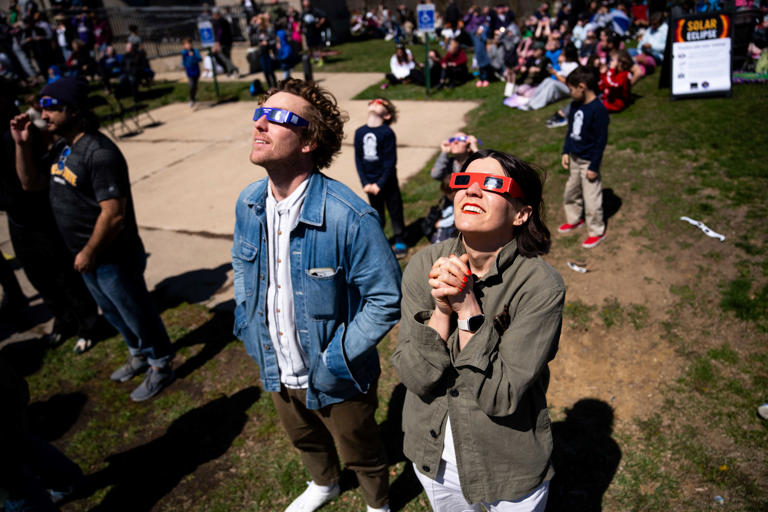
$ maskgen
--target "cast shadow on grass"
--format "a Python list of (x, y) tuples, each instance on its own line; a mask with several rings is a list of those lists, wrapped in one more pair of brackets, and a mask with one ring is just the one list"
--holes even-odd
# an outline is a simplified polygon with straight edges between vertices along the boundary
[(232, 268), (230, 263), (226, 263), (214, 268), (194, 270), (164, 279), (157, 284), (152, 294), (159, 311), (173, 308), (185, 302), (192, 304), (204, 302), (216, 293), (226, 281), (228, 271)]
[(35, 373), (42, 367), (43, 361), (48, 347), (45, 339), (38, 337), (31, 338), (8, 344), (0, 350), (0, 355), (21, 377), (26, 377)]
[(602, 190), (602, 201), (604, 221), (606, 222), (618, 212), (622, 205), (622, 199), (618, 196), (617, 196), (612, 188), (606, 188)]
[(178, 340), (173, 346), (176, 351), (182, 347), (202, 344), (203, 348), (196, 354), (189, 358), (175, 369), (177, 378), (183, 379), (217, 355), (230, 342), (235, 338), (232, 332), (234, 321), (234, 300), (230, 300), (217, 306), (213, 311), (213, 315), (207, 322)]
[(253, 385), (230, 396), (222, 396), (181, 416), (170, 425), (164, 435), (147, 443), (124, 452), (107, 457), (108, 467), (88, 476), (82, 495), (89, 496), (100, 489), (111, 487), (104, 498), (92, 511), (139, 510), (151, 510), (161, 499), (174, 490), (185, 477), (195, 472), (198, 467), (225, 454), (248, 421), (247, 409), (259, 399), (261, 390)]
[(591, 398), (578, 400), (566, 413), (566, 420), (552, 424), (554, 447), (552, 461), (556, 474), (551, 482), (546, 512), (598, 512), (602, 510), (602, 499), (616, 472), (622, 455), (619, 446), (612, 437), (614, 416), (613, 408), (606, 402)]
[(391, 484), (390, 491), (390, 507), (393, 512), (401, 510), (411, 501), (421, 494), (423, 489), (416, 475), (412, 465), (406, 458), (403, 452), (403, 444), (404, 434), (402, 430), (402, 414), (406, 391), (405, 386), (400, 382), (394, 389), (390, 398), (386, 419), (379, 426), (387, 457), (388, 465), (392, 466), (402, 461), (406, 461), (404, 469)]
[(87, 396), (79, 392), (56, 394), (44, 401), (32, 402), (27, 409), (28, 429), (42, 439), (49, 442), (55, 441), (64, 436), (77, 421), (83, 408), (87, 401)]

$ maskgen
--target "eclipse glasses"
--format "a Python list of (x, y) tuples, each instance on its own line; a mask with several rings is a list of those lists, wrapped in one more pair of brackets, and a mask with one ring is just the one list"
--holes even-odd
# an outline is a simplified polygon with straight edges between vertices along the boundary
[(299, 127), (308, 126), (309, 122), (300, 116), (290, 111), (284, 109), (268, 107), (260, 107), (255, 110), (253, 121), (258, 121), (262, 116), (266, 116), (268, 121), (280, 124), (286, 124)]
[(452, 174), (449, 186), (453, 189), (465, 189), (470, 187), (471, 185), (476, 184), (482, 189), (488, 191), (502, 194), (506, 193), (512, 197), (524, 200), (524, 195), (519, 185), (510, 177), (486, 173), (472, 172), (460, 172)]

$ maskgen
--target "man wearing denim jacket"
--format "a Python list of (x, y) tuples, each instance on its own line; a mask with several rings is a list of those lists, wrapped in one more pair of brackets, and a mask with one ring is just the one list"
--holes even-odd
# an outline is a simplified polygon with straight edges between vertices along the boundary
[(269, 92), (263, 104), (255, 111), (250, 161), (267, 169), (268, 178), (249, 185), (237, 199), (233, 255), (235, 299), (235, 332), (259, 366), (262, 385), (271, 394), (283, 427), (299, 453), (312, 479), (306, 491), (287, 508), (288, 512), (313, 511), (339, 494), (339, 455), (345, 466), (355, 471), (369, 511), (388, 510), (388, 471), (374, 415), (377, 404), (377, 382), (380, 370), (376, 345), (399, 319), (400, 270), (373, 209), (344, 185), (321, 174), (341, 147), (344, 120), (332, 95), (312, 82), (289, 80)]

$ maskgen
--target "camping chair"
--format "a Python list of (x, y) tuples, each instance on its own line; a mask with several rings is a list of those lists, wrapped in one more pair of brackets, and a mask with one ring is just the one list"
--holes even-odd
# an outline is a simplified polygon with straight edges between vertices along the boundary
[(135, 103), (125, 107), (116, 97), (115, 100), (119, 108), (132, 123), (136, 125), (138, 131), (142, 133), (143, 129), (140, 123), (141, 116), (143, 115), (149, 119), (149, 122), (147, 126), (154, 126), (159, 124), (151, 115), (147, 104), (143, 103)]
[[(112, 138), (116, 140), (132, 132), (125, 121), (124, 112), (119, 108), (107, 97), (96, 94), (92, 94), (89, 98), (89, 106), (93, 109), (101, 107), (102, 111), (106, 108), (106, 112), (103, 112), (99, 115), (99, 119), (102, 126), (108, 131)], [(122, 128), (121, 132), (118, 130)]]

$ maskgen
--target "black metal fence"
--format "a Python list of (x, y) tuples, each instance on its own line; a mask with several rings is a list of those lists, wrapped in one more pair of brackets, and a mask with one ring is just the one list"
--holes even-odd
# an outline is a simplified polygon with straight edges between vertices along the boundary
[[(98, 16), (107, 18), (113, 33), (113, 44), (121, 54), (123, 50), (122, 45), (128, 40), (129, 26), (134, 25), (138, 26), (138, 34), (142, 40), (142, 45), (149, 58), (162, 57), (180, 53), (184, 38), (188, 37), (200, 41), (197, 26), (198, 20), (203, 13), (202, 6), (175, 6), (103, 8), (95, 10)], [(245, 9), (240, 5), (221, 6), (222, 16), (232, 20), (234, 40), (245, 41), (247, 22)], [(58, 10), (51, 12), (50, 19), (56, 14), (63, 14), (69, 18), (79, 14), (80, 10), (63, 11)], [(270, 8), (275, 4), (258, 3), (262, 12)], [(288, 1), (278, 2), (282, 8), (288, 9)]]

